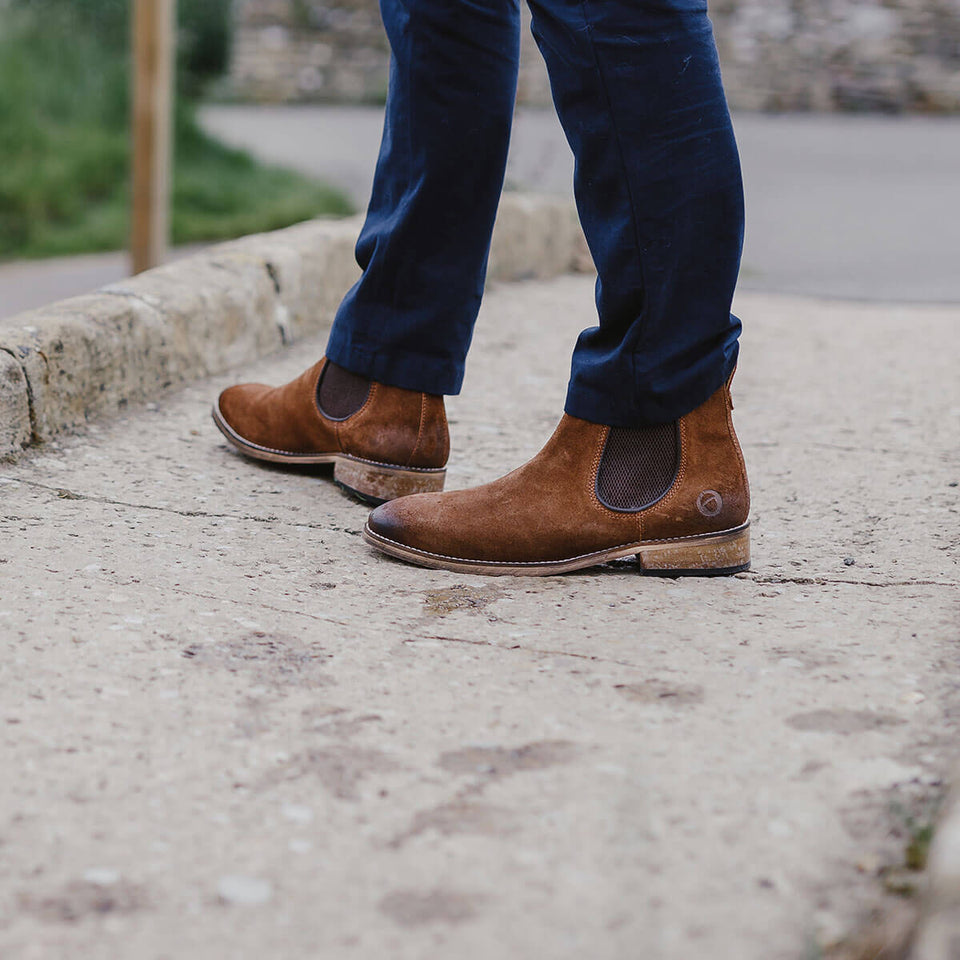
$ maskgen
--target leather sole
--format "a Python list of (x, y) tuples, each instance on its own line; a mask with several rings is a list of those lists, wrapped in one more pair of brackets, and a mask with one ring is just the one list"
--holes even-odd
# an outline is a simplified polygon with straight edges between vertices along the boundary
[(723, 576), (745, 571), (750, 567), (749, 522), (741, 526), (722, 532), (664, 540), (636, 542), (573, 557), (552, 561), (513, 563), (475, 560), (439, 555), (407, 546), (376, 533), (366, 523), (362, 538), (369, 544), (394, 557), (428, 568), (483, 575), (541, 576), (570, 572), (614, 560), (636, 556), (641, 574), (673, 577), (686, 576)]
[(366, 502), (377, 505), (399, 497), (417, 493), (442, 491), (446, 474), (445, 469), (407, 467), (367, 460), (344, 453), (292, 453), (266, 447), (250, 442), (237, 433), (223, 417), (218, 405), (214, 404), (212, 412), (213, 421), (224, 436), (238, 451), (251, 458), (272, 463), (307, 466), (333, 463), (333, 479), (339, 486)]

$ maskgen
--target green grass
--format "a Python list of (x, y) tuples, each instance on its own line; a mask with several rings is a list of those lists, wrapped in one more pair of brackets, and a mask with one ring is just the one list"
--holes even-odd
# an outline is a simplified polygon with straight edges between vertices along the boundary
[(178, 167), (175, 180), (172, 228), (175, 240), (184, 243), (229, 237), (278, 228), (319, 214), (345, 215), (353, 212), (351, 204), (343, 194), (322, 184), (285, 170), (257, 164), (244, 152), (228, 148), (206, 136), (188, 116), (178, 126)]
[[(128, 83), (129, 69), (126, 48), (82, 24), (68, 2), (3, 7), (0, 20), (0, 258), (37, 257), (123, 248), (127, 244), (129, 185)], [(340, 192), (291, 172), (259, 165), (243, 152), (230, 149), (206, 136), (197, 126), (190, 103), (181, 98), (176, 117), (172, 225), (172, 242), (181, 243), (216, 240), (276, 228), (318, 215), (342, 215), (352, 212), (349, 202)]]

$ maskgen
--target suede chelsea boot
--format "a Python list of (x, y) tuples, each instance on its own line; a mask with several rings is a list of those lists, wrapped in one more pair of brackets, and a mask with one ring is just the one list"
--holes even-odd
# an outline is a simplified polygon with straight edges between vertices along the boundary
[(409, 494), (442, 490), (450, 444), (443, 397), (375, 383), (322, 359), (295, 380), (276, 388), (254, 383), (232, 386), (222, 393), (213, 408), (213, 419), (227, 440), (246, 456), (275, 463), (303, 465), (333, 463), (333, 480), (365, 501), (380, 503)]
[(545, 575), (575, 570), (635, 554), (642, 572), (669, 576), (733, 574), (749, 568), (749, 489), (744, 463), (733, 426), (729, 382), (699, 407), (674, 423), (636, 429), (612, 428), (565, 415), (543, 450), (528, 463), (499, 480), (474, 489), (402, 498), (375, 509), (367, 522), (363, 537), (369, 544), (397, 558), (428, 567), (476, 574)]

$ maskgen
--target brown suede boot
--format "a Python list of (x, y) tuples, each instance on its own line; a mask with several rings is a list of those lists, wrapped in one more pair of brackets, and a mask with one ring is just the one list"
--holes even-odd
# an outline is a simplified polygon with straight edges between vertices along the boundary
[(370, 382), (328, 362), (325, 358), (290, 383), (276, 388), (254, 383), (236, 385), (223, 391), (213, 409), (213, 419), (223, 434), (240, 452), (252, 458), (286, 464), (334, 464), (334, 481), (362, 499), (378, 503), (409, 494), (442, 490), (450, 442), (442, 397)]
[(411, 497), (389, 503), (373, 511), (364, 530), (364, 540), (388, 554), (423, 566), (479, 574), (544, 575), (571, 571), (635, 554), (643, 572), (675, 576), (732, 574), (749, 568), (749, 489), (742, 455), (732, 424), (729, 382), (698, 408), (671, 425), (630, 430), (599, 425), (565, 415), (550, 441), (534, 459), (498, 481), (474, 489)]

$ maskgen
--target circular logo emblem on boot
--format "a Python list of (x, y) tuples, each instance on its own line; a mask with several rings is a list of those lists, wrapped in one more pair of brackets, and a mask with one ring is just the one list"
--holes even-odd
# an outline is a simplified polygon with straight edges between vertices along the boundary
[(717, 516), (721, 511), (723, 507), (723, 503), (721, 495), (716, 491), (710, 489), (702, 491), (697, 500), (697, 507), (700, 513), (704, 516), (710, 518)]

